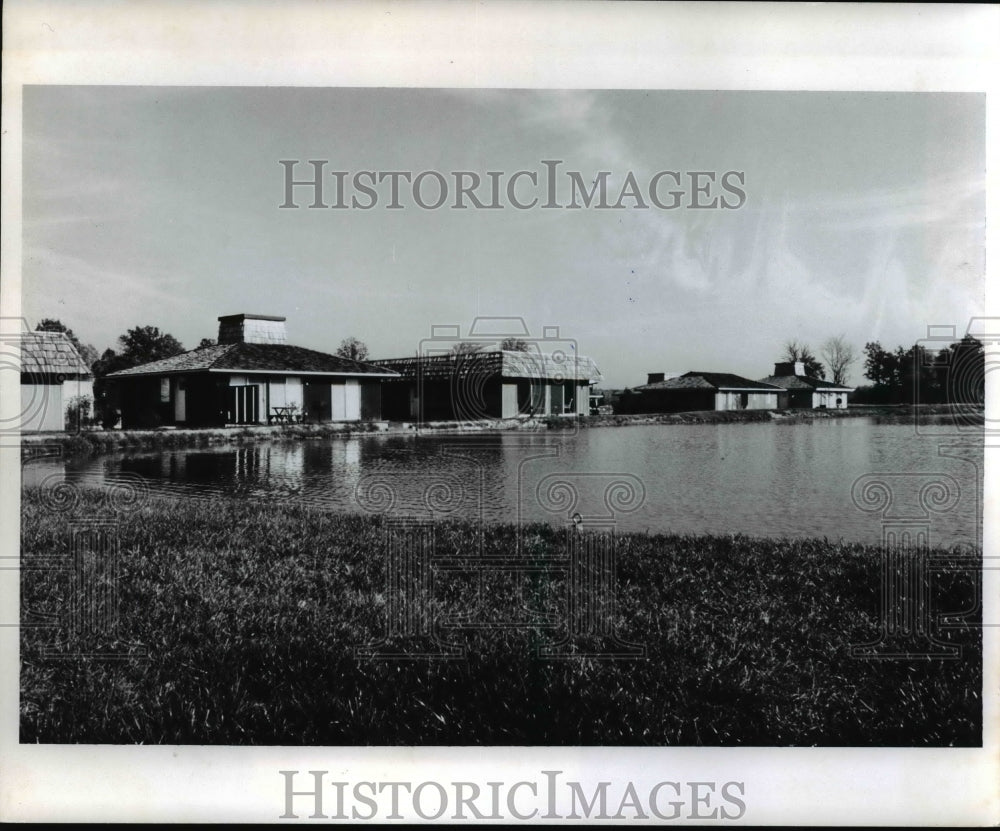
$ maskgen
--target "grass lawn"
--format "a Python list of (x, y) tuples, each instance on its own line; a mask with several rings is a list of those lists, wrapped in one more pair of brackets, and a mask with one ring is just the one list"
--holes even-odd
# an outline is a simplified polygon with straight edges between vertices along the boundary
[[(617, 538), (614, 627), (621, 639), (644, 647), (643, 657), (615, 660), (580, 657), (550, 661), (537, 651), (559, 640), (561, 629), (530, 624), (545, 612), (561, 621), (567, 592), (566, 573), (549, 566), (566, 552), (564, 532), (545, 526), (491, 525), (484, 534), (468, 523), (443, 523), (435, 528), (435, 551), (442, 555), (510, 556), (521, 533), (521, 550), (538, 568), (525, 572), (437, 571), (429, 604), (443, 615), (465, 614), (468, 626), (443, 632), (465, 654), (452, 660), (390, 660), (359, 657), (355, 650), (380, 639), (387, 621), (385, 522), (377, 517), (338, 514), (282, 503), (152, 498), (118, 511), (98, 492), (84, 492), (79, 504), (54, 504), (53, 493), (27, 488), (22, 496), (21, 742), (338, 745), (358, 744), (979, 746), (981, 739), (981, 645), (979, 629), (950, 630), (936, 636), (962, 648), (958, 659), (873, 660), (852, 657), (850, 646), (875, 640), (879, 635), (880, 553), (876, 547), (815, 540), (769, 540), (738, 536), (621, 535)], [(117, 622), (108, 634), (71, 638), (75, 574), (65, 567), (73, 523), (102, 517), (111, 520), (118, 540)], [(960, 610), (973, 605), (972, 578), (957, 572), (934, 578), (934, 610)], [(52, 657), (76, 644), (119, 658)]]

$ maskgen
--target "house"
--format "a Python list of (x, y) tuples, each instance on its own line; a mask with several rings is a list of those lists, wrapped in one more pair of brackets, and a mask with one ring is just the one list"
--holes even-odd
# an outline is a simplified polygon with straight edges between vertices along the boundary
[(781, 397), (781, 406), (791, 408), (819, 408), (842, 409), (847, 407), (848, 394), (853, 392), (853, 388), (840, 385), (821, 379), (806, 375), (803, 362), (780, 362), (775, 364), (774, 374), (761, 380), (764, 383), (780, 387), (784, 392)]
[(109, 374), (107, 378), (116, 384), (121, 404), (123, 428), (148, 428), (163, 425), (190, 426), (220, 426), (234, 424), (265, 424), (286, 420), (302, 420), (310, 422), (376, 420), (380, 418), (380, 380), (396, 376), (395, 372), (374, 365), (288, 344), (284, 317), (250, 314), (237, 314), (219, 317), (218, 344)]
[(589, 387), (601, 379), (600, 372), (592, 359), (562, 352), (544, 353), (539, 350), (525, 351), (494, 349), (462, 354), (438, 354), (372, 361), (377, 366), (398, 373), (398, 377), (385, 379), (382, 384), (383, 415), (387, 419), (424, 421), (526, 418), (533, 416), (567, 416), (588, 415), (590, 411)]
[(62, 332), (37, 331), (19, 333), (18, 338), (20, 349), (20, 385), (21, 403), (20, 426), (22, 433), (45, 431), (60, 431), (66, 429), (68, 422), (67, 407), (75, 399), (87, 399), (93, 403), (93, 379), (90, 370), (69, 338)]
[(635, 387), (623, 394), (619, 401), (617, 413), (661, 413), (715, 410), (776, 409), (779, 405), (778, 397), (782, 389), (774, 385), (749, 379), (730, 373), (693, 371), (667, 378), (665, 373), (650, 373), (646, 384)]

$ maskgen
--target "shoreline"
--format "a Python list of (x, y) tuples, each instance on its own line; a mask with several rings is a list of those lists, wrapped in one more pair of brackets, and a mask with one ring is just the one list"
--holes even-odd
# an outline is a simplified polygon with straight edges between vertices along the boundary
[(696, 411), (675, 413), (621, 414), (466, 422), (333, 422), (317, 424), (234, 426), (218, 428), (162, 428), (155, 430), (84, 430), (76, 433), (56, 432), (21, 436), (21, 458), (55, 454), (73, 456), (180, 449), (268, 441), (303, 441), (372, 434), (409, 435), (490, 432), (551, 431), (657, 425), (764, 423), (795, 423), (819, 420), (868, 417), (909, 420), (919, 417), (959, 417), (969, 425), (984, 423), (984, 408), (971, 409), (950, 405), (861, 405), (841, 410), (815, 409), (793, 410)]

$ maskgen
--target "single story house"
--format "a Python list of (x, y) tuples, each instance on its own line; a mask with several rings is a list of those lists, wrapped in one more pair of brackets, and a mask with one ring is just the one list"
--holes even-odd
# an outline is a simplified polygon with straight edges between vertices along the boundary
[(803, 362), (780, 362), (775, 364), (774, 374), (761, 380), (764, 383), (780, 387), (784, 392), (781, 397), (781, 406), (789, 408), (818, 408), (843, 409), (847, 407), (848, 394), (854, 391), (853, 388), (840, 385), (821, 379), (806, 375)]
[(382, 380), (383, 415), (386, 419), (424, 421), (506, 419), (539, 416), (567, 416), (588, 415), (590, 411), (590, 386), (600, 381), (601, 375), (593, 359), (558, 352), (524, 351), (493, 349), (461, 354), (439, 354), (372, 361), (377, 366), (397, 373), (398, 377)]
[(285, 420), (301, 420), (310, 422), (380, 420), (380, 380), (395, 377), (395, 372), (366, 363), (287, 344), (284, 317), (249, 314), (219, 316), (219, 343), (107, 375), (118, 387), (124, 429), (163, 426), (218, 426), (240, 424), (264, 424)]
[(93, 380), (90, 368), (85, 364), (78, 351), (66, 335), (61, 332), (38, 331), (20, 333), (17, 337), (20, 349), (20, 385), (21, 405), (19, 426), (22, 433), (65, 430), (68, 422), (67, 408), (74, 399), (88, 399), (93, 404)]
[(619, 400), (617, 413), (663, 413), (716, 410), (775, 409), (779, 406), (779, 395), (783, 390), (774, 385), (745, 378), (729, 373), (691, 371), (674, 377), (667, 377), (662, 373), (649, 374), (648, 382), (625, 392)]

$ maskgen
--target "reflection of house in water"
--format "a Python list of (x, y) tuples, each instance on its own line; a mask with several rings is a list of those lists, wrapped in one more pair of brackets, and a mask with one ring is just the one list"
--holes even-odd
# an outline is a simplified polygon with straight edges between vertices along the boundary
[(303, 419), (310, 422), (380, 420), (380, 380), (397, 375), (386, 368), (287, 344), (284, 317), (239, 314), (220, 317), (218, 344), (107, 375), (118, 385), (124, 428), (153, 427), (163, 425), (194, 426), (220, 426), (228, 424), (261, 424)]
[(460, 354), (441, 354), (373, 361), (378, 366), (398, 373), (398, 377), (384, 379), (382, 386), (383, 417), (394, 420), (472, 420), (528, 417), (533, 416), (565, 416), (588, 415), (590, 410), (589, 388), (602, 377), (593, 359), (556, 352), (494, 350)]
[(173, 489), (175, 483), (181, 490), (253, 498), (291, 499), (328, 505), (331, 499), (350, 509), (362, 465), (362, 439), (355, 437), (338, 437), (325, 442), (263, 443), (209, 450), (189, 450), (122, 458), (121, 470), (155, 484), (158, 489)]
[(774, 374), (761, 381), (782, 388), (785, 392), (780, 395), (781, 407), (798, 408), (818, 408), (843, 409), (847, 407), (848, 394), (854, 392), (852, 388), (807, 375), (802, 361), (796, 362), (780, 362), (775, 364)]

